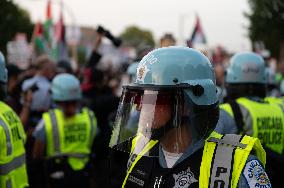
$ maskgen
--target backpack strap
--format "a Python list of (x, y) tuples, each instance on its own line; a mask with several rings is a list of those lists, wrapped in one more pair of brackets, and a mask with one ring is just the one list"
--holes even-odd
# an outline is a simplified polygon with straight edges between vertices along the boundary
[(234, 101), (230, 101), (229, 103), (232, 109), (233, 115), (234, 113), (234, 118), (238, 129), (238, 133), (243, 133), (244, 125), (243, 117), (239, 104), (235, 101), (237, 100), (232, 100)]

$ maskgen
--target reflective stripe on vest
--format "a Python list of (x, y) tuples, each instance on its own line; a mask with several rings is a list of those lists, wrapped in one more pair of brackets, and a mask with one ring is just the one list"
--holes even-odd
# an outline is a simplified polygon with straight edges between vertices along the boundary
[(235, 137), (240, 138), (238, 137), (242, 137), (240, 135), (236, 135), (232, 134), (234, 135), (234, 139), (228, 139), (228, 135), (227, 137), (228, 133), (223, 139), (213, 138), (215, 137), (210, 137), (208, 140), (208, 142), (214, 142), (220, 144), (225, 144), (230, 145), (235, 147), (239, 147), (244, 149), (247, 146), (244, 144), (240, 143), (240, 139), (237, 139), (236, 141)]
[(0, 118), (0, 126), (3, 127), (4, 131), (5, 131), (6, 139), (7, 155), (8, 156), (12, 154), (12, 146), (11, 139), (8, 126), (7, 126), (5, 122)]
[(215, 142), (217, 143), (217, 147), (215, 149), (211, 166), (211, 170), (210, 183), (210, 188), (221, 187), (231, 187), (230, 184), (232, 176), (232, 170), (234, 162), (234, 158), (235, 148), (238, 147), (245, 149), (246, 145), (240, 143), (241, 137), (240, 135), (226, 135), (221, 139), (209, 137), (208, 142)]
[(92, 147), (92, 144), (94, 143), (92, 143), (94, 139), (95, 134), (95, 130), (93, 129), (95, 129), (95, 125), (94, 122), (95, 118), (93, 114), (88, 110), (87, 111), (90, 121), (91, 128), (90, 135), (90, 147)]
[(256, 156), (260, 160), (264, 166), (266, 162), (266, 156), (265, 152), (260, 143), (259, 139), (248, 136), (241, 137), (240, 135), (235, 135), (231, 134), (223, 136), (215, 132), (213, 132), (206, 141), (203, 152), (202, 160), (200, 168), (199, 185), (200, 188), (217, 187), (226, 187), (237, 188), (240, 176), (245, 165), (248, 157), (252, 149), (254, 149)]
[(81, 159), (85, 158), (89, 156), (88, 154), (76, 153), (57, 153), (51, 156), (48, 156), (45, 158), (49, 159), (47, 158), (62, 157), (68, 157), (81, 158)]
[[(123, 188), (124, 188), (128, 178), (133, 169), (137, 163), (142, 157), (146, 153), (152, 149), (158, 142), (158, 140), (150, 140), (145, 146), (142, 150), (136, 157), (132, 164), (131, 165), (123, 182), (122, 187)], [(135, 139), (135, 145), (137, 141), (137, 140), (136, 136), (134, 139)], [(132, 150), (133, 152), (134, 148), (132, 145)], [(139, 137), (140, 138), (141, 134)]]
[(12, 183), (11, 179), (7, 179), (6, 182), (6, 188), (12, 188)]
[(60, 142), (59, 133), (57, 121), (56, 116), (54, 111), (50, 111), (50, 115), (52, 128), (52, 133), (54, 148), (54, 152), (56, 153), (60, 153)]
[(14, 170), (20, 167), (25, 164), (26, 159), (25, 154), (19, 156), (14, 158), (11, 162), (4, 164), (0, 164), (0, 175), (5, 175)]

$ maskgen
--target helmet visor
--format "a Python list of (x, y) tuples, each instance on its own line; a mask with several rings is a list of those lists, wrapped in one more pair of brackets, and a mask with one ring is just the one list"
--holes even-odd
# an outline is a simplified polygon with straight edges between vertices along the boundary
[[(170, 152), (177, 153), (181, 153), (184, 148), (186, 143), (190, 143), (190, 130), (189, 126), (182, 126), (190, 121), (188, 117), (189, 112), (185, 109), (182, 90), (169, 90), (135, 89), (129, 87), (125, 87), (123, 92), (118, 110), (110, 143), (110, 147), (127, 152), (138, 154), (152, 141), (161, 141), (162, 146), (168, 147), (175, 146), (170, 149)], [(144, 155), (153, 156), (158, 154), (156, 153), (147, 152), (142, 154)]]

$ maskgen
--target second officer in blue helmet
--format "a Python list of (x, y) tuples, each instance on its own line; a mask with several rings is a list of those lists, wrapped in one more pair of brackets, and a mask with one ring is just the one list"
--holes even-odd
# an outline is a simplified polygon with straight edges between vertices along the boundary
[(257, 54), (252, 52), (241, 52), (234, 55), (230, 60), (230, 65), (227, 71), (225, 79), (225, 85), (227, 92), (228, 102), (220, 106), (220, 119), (215, 130), (219, 133), (224, 134), (232, 133), (235, 134), (247, 135), (259, 138), (265, 149), (267, 156), (267, 161), (266, 170), (273, 186), (281, 183), (282, 170), (284, 163), (284, 124), (283, 107), (271, 101), (267, 98), (265, 98), (266, 94), (267, 75), (265, 69), (265, 64), (263, 58)]
[[(219, 110), (216, 90), (214, 70), (208, 58), (198, 51), (193, 49), (182, 47), (168, 47), (154, 50), (146, 55), (138, 65), (135, 84), (125, 85), (118, 110), (110, 144), (112, 148), (110, 181), (112, 187), (184, 187), (242, 187), (271, 186), (268, 178), (263, 167), (265, 163), (265, 153), (258, 139), (247, 136), (233, 135), (223, 135), (213, 132), (219, 117)], [(137, 131), (133, 134), (127, 130), (128, 119), (134, 110), (140, 112)], [(252, 151), (256, 155), (251, 155)]]
[(56, 76), (53, 80), (51, 85), (52, 99), (56, 103), (56, 107), (48, 112), (44, 113), (42, 119), (36, 129), (34, 135), (36, 140), (35, 142), (33, 154), (34, 159), (39, 159), (44, 158), (47, 163), (47, 176), (49, 187), (88, 187), (89, 178), (88, 175), (88, 164), (90, 161), (91, 150), (96, 131), (96, 119), (93, 112), (86, 108), (80, 108), (80, 101), (82, 96), (79, 81), (76, 77), (70, 74), (63, 73)]

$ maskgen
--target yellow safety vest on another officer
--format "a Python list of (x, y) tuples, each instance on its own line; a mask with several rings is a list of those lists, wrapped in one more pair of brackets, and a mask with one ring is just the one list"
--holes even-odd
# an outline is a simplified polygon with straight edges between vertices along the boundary
[[(260, 140), (266, 147), (279, 154), (283, 153), (284, 133), (284, 119), (283, 112), (279, 105), (275, 104), (255, 102), (246, 98), (240, 98), (235, 101), (243, 107), (248, 110), (250, 117), (248, 120), (253, 122), (244, 122), (244, 134), (251, 135), (251, 136), (259, 138)], [(234, 118), (234, 115), (230, 104), (224, 104), (219, 107), (227, 112)]]
[(22, 188), (28, 186), (28, 180), (26, 168), (25, 157), (25, 151), (24, 144), (26, 137), (22, 124), (19, 118), (13, 110), (8, 106), (4, 103), (0, 101), (0, 188)]
[(282, 106), (280, 106), (283, 110), (284, 108), (284, 98), (282, 97), (267, 97), (263, 99), (265, 100), (265, 101), (272, 104), (277, 104)]
[[(247, 160), (252, 150), (254, 151), (257, 157), (264, 166), (266, 162), (266, 156), (265, 152), (260, 143), (259, 139), (248, 136), (243, 137), (239, 135), (232, 134), (222, 135), (215, 132), (212, 132), (208, 139), (205, 141), (205, 145), (203, 151), (202, 159), (200, 167), (199, 182), (199, 187), (202, 188), (215, 187), (221, 185), (221, 187), (226, 187), (237, 188), (241, 174), (247, 162)], [(133, 177), (131, 173), (141, 158), (155, 146), (159, 142), (156, 140), (150, 140), (141, 151), (133, 161), (128, 169), (127, 174), (124, 180), (122, 187), (126, 187), (128, 180), (129, 176)], [(143, 135), (139, 133), (132, 141), (131, 153), (132, 153), (136, 143)], [(262, 179), (264, 185), (270, 184), (268, 179)], [(253, 165), (252, 169), (255, 167)], [(252, 164), (257, 165), (259, 164)], [(256, 175), (257, 173), (253, 174)]]
[(94, 115), (91, 111), (86, 108), (83, 108), (81, 113), (78, 113), (72, 117), (68, 118), (65, 118), (63, 112), (58, 109), (51, 110), (43, 114), (43, 118), (45, 125), (46, 137), (46, 141), (47, 157), (68, 156), (68, 162), (73, 170), (82, 170), (85, 166), (89, 159), (89, 155), (91, 152), (91, 148), (94, 138), (96, 130), (96, 119)]

